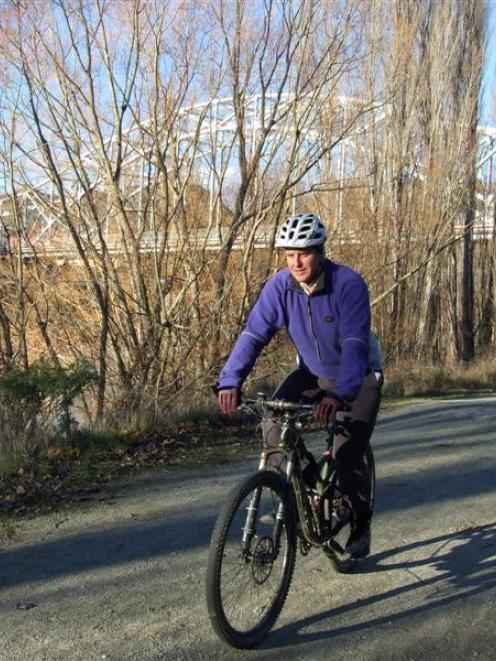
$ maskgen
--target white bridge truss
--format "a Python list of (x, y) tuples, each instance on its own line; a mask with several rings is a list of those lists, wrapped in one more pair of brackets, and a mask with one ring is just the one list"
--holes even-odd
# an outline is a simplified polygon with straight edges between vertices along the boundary
[[(337, 233), (350, 234), (351, 219), (345, 218), (343, 212), (343, 197), (348, 185), (370, 186), (370, 137), (388, 116), (388, 106), (367, 107), (357, 99), (342, 97), (334, 104), (332, 122), (326, 124), (322, 117), (322, 110), (312, 98), (295, 100), (290, 96), (254, 95), (244, 104), (245, 148), (248, 159), (254, 156), (262, 135), (265, 146), (261, 161), (276, 163), (285, 157), (285, 152), (298, 131), (298, 147), (301, 162), (316, 162), (305, 176), (307, 184), (318, 188), (320, 180), (333, 181), (336, 194), (334, 225)], [(214, 214), (220, 198), (219, 192), (222, 187), (234, 187), (239, 179), (237, 167), (240, 146), (237, 120), (231, 97), (194, 105), (183, 110), (175, 120), (173, 159), (189, 172), (194, 172), (194, 180), (208, 192), (209, 214)], [(27, 254), (39, 250), (46, 254), (53, 253), (73, 252), (72, 246), (51, 245), (50, 236), (61, 221), (60, 203), (53, 184), (47, 179), (25, 188), (18, 195), (24, 217), (24, 226), (31, 228), (22, 248)], [(495, 188), (496, 129), (480, 126), (477, 130), (479, 143), (477, 174), (479, 183), (476, 215), (473, 225), (473, 239), (492, 238), (495, 224)], [(122, 181), (139, 210), (147, 174), (154, 165), (152, 156), (153, 148), (149, 127), (136, 125), (125, 132), (123, 139)], [(89, 151), (83, 159), (92, 177), (93, 189), (105, 191), (104, 178), (93, 154)], [(75, 204), (84, 194), (72, 170), (68, 167), (62, 170), (62, 180)], [(209, 235), (200, 229), (198, 241), (213, 248), (220, 245), (222, 237)], [(6, 194), (0, 201), (0, 212), (6, 227), (12, 207)], [(411, 172), (404, 172), (407, 178), (423, 178), (421, 163), (413, 167)], [(154, 250), (155, 240), (144, 233), (143, 250)], [(264, 246), (268, 228), (261, 228), (256, 243)], [(454, 222), (461, 234), (466, 220), (461, 217)], [(0, 247), (8, 248), (0, 227)], [(106, 145), (110, 152), (117, 146), (110, 140)], [(325, 151), (327, 158), (319, 158)]]

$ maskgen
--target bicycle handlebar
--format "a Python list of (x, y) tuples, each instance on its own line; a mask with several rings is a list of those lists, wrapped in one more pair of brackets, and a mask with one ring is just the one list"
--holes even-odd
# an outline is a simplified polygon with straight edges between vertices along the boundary
[[(308, 417), (313, 414), (315, 408), (315, 404), (308, 404), (280, 399), (269, 400), (263, 393), (255, 397), (247, 397), (241, 393), (241, 399), (240, 408), (246, 408), (251, 412), (268, 410), (288, 414), (293, 414), (297, 417)], [(329, 396), (334, 397), (343, 403), (343, 411), (349, 411), (352, 407), (340, 397), (334, 393), (329, 393)]]
[(299, 415), (309, 415), (313, 413), (314, 405), (295, 402), (281, 399), (271, 400), (268, 399), (264, 396), (259, 396), (254, 398), (243, 396), (241, 398), (241, 405), (252, 406), (258, 409), (265, 410), (271, 410), (276, 412), (293, 413)]

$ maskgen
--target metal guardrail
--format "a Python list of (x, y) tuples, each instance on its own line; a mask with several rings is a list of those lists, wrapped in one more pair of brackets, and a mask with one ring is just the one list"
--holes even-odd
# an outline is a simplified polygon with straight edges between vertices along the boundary
[[(228, 239), (228, 232), (219, 233), (206, 229), (200, 229), (195, 232), (190, 232), (187, 238), (175, 236), (167, 238), (165, 248), (167, 252), (179, 252), (185, 249), (192, 249), (210, 251), (220, 251)], [(67, 244), (62, 242), (62, 237), (58, 234), (56, 242), (49, 237), (33, 245), (27, 240), (22, 243), (22, 253), (25, 258), (44, 257), (77, 257), (78, 252), (69, 235), (67, 235)], [(251, 241), (244, 237), (237, 237), (234, 241), (232, 249), (237, 251), (247, 249), (249, 245), (256, 249), (272, 249), (270, 238), (273, 232), (273, 227), (264, 226), (259, 229)], [(496, 219), (492, 213), (486, 213), (478, 217), (472, 226), (472, 237), (474, 241), (492, 239), (495, 234)], [(152, 253), (163, 247), (164, 236), (150, 231), (142, 234), (137, 245), (140, 253)], [(351, 220), (348, 228), (344, 228), (333, 236), (332, 240), (347, 244), (357, 244), (363, 240), (363, 233), (359, 226)], [(125, 246), (122, 239), (118, 236), (110, 235), (105, 244), (106, 250), (111, 254), (120, 254), (124, 252)], [(0, 256), (18, 255), (17, 245), (2, 243), (0, 237)], [(465, 219), (462, 215), (455, 219), (454, 226), (455, 236), (462, 236), (465, 231)], [(87, 242), (87, 251), (101, 253), (104, 246), (98, 246), (96, 239), (94, 243)], [(130, 250), (132, 245), (131, 239), (127, 246)]]

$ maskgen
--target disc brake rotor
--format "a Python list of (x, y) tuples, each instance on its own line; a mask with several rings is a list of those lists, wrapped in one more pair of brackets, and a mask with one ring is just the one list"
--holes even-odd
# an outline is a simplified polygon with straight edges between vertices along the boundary
[(264, 583), (271, 574), (274, 562), (274, 546), (272, 538), (266, 536), (259, 540), (254, 550), (252, 561), (252, 572), (255, 582), (260, 585)]

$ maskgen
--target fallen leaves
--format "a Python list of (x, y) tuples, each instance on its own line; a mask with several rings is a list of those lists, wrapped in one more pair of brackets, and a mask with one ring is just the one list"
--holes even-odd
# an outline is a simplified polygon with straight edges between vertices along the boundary
[(181, 455), (186, 453), (186, 443), (173, 438), (154, 438), (151, 440), (147, 440), (140, 442), (125, 450), (120, 466), (127, 468), (153, 464), (166, 464), (178, 459)]
[(30, 463), (11, 475), (0, 477), (0, 514), (5, 519), (57, 509), (61, 504), (106, 499), (110, 497), (106, 491), (107, 485), (123, 474), (141, 470), (146, 467), (200, 465), (209, 462), (226, 462), (239, 453), (239, 446), (259, 441), (251, 428), (237, 426), (230, 430), (214, 428), (193, 422), (190, 427), (178, 426), (171, 432), (162, 433), (155, 431), (139, 437), (115, 440), (111, 443), (92, 443), (52, 448), (42, 457), (33, 458)]

